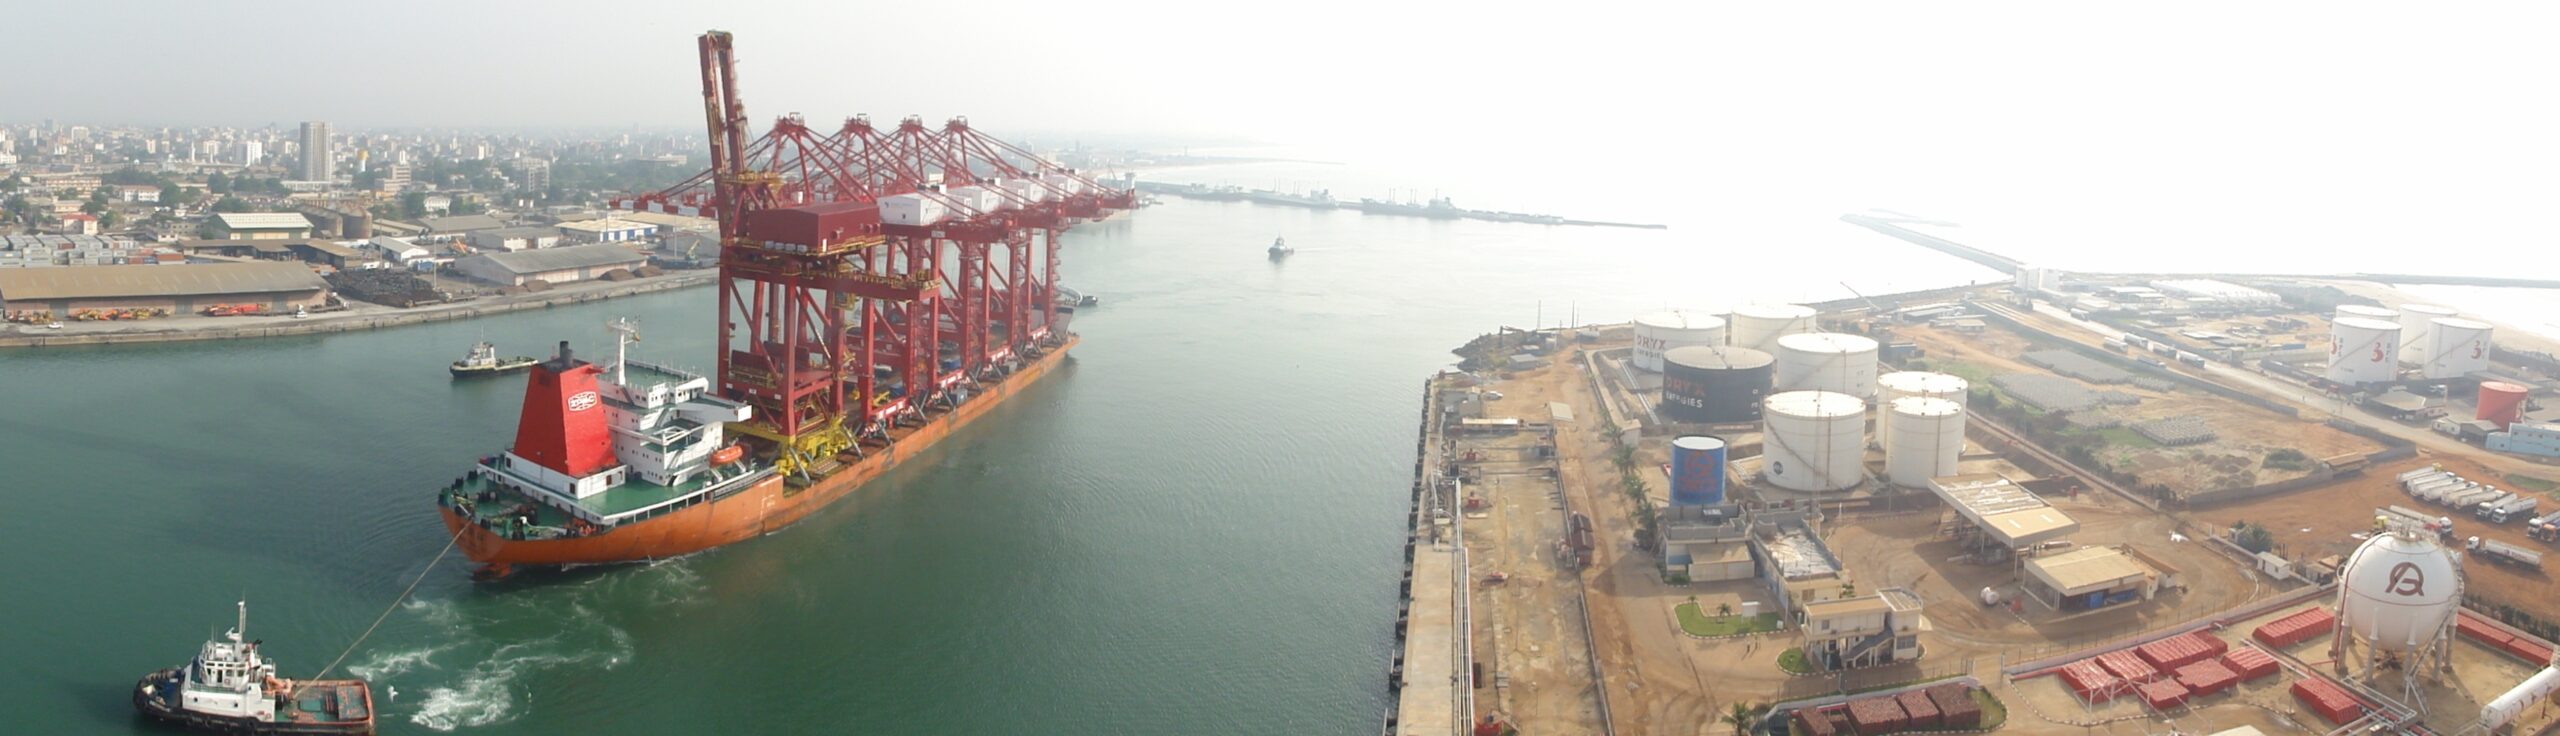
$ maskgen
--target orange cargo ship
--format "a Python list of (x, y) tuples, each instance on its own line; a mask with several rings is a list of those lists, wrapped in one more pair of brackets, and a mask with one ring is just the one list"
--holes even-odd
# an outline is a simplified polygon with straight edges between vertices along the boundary
[[(1060, 332), (1011, 361), (1001, 377), (983, 381), (968, 397), (937, 413), (922, 412), (877, 440), (787, 476), (724, 440), (724, 424), (749, 420), (750, 407), (712, 395), (705, 377), (618, 357), (610, 372), (574, 358), (564, 341), (558, 355), (533, 367), (514, 448), (484, 459), (438, 494), (441, 517), (458, 545), (490, 577), (506, 575), (516, 565), (556, 566), (664, 559), (725, 545), (781, 529), (828, 505), (984, 415), (1058, 366), (1077, 339)], [(629, 326), (616, 324), (627, 344)]]

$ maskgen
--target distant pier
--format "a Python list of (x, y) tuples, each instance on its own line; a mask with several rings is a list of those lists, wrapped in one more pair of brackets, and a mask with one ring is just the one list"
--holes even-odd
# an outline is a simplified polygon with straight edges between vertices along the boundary
[(1150, 182), (1140, 181), (1137, 186), (1141, 192), (1206, 201), (1241, 202), (1322, 210), (1354, 210), (1368, 215), (1399, 216), (1444, 220), (1471, 220), (1528, 224), (1651, 229), (1667, 229), (1667, 225), (1567, 219), (1560, 216), (1457, 208), (1443, 197), (1424, 204), (1415, 204), (1366, 199), (1350, 202), (1336, 200), (1323, 190), (1306, 195), (1237, 187)]

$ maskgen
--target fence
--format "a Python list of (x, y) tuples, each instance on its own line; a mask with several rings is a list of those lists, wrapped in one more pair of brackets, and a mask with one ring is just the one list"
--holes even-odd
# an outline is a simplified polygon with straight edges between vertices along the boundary
[(1791, 678), (1781, 685), (1778, 698), (1782, 702), (1787, 702), (1863, 693), (1973, 675), (1972, 662), (1967, 660), (1930, 665), (1905, 663), (1873, 668), (1845, 671), (1834, 675)]

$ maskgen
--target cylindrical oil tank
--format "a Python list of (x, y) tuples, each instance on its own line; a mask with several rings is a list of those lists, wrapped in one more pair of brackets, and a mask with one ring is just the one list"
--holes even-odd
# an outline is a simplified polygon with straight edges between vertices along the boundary
[(2401, 326), (2399, 361), (2423, 367), (2427, 360), (2427, 351), (2432, 339), (2433, 319), (2458, 317), (2458, 311), (2447, 307), (2414, 303), (2401, 305), (2397, 323)]
[(2336, 318), (2332, 324), (2332, 345), (2330, 359), (2325, 375), (2328, 380), (2349, 385), (2393, 380), (2396, 375), (2399, 326), (2394, 322), (2371, 318), (2350, 316)]
[(1776, 340), (1785, 335), (1813, 332), (1816, 328), (1816, 310), (1810, 307), (1787, 304), (1747, 304), (1733, 311), (1730, 322), (1731, 329), (1729, 345), (1774, 353), (1777, 349)]
[(1723, 345), (1727, 325), (1723, 318), (1705, 313), (1673, 310), (1642, 315), (1634, 320), (1632, 362), (1638, 370), (1660, 373), (1663, 369), (1662, 354), (1678, 347)]
[(1877, 389), (1878, 343), (1873, 339), (1857, 335), (1838, 333), (1804, 333), (1779, 337), (1775, 377), (1777, 391), (1815, 390), (1846, 394), (1865, 399), (1873, 396)]
[(1965, 379), (1950, 374), (1920, 371), (1899, 371), (1879, 376), (1876, 402), (1879, 408), (1875, 437), (1878, 444), (1890, 454), (1893, 438), (1891, 426), (1895, 414), (1887, 409), (1895, 399), (1916, 396), (1946, 399), (1963, 406), (1967, 404), (1969, 384)]
[(2431, 379), (2454, 378), (2489, 369), (2492, 326), (2483, 322), (2458, 318), (2439, 318), (2432, 321), (2427, 360), (2423, 364), (2424, 376)]
[(1720, 438), (1706, 435), (1677, 436), (1671, 443), (1671, 501), (1674, 505), (1701, 506), (1722, 504), (1725, 499), (1727, 443)]
[(2475, 419), (2496, 422), (2501, 430), (2522, 419), (2525, 408), (2528, 390), (2525, 386), (2501, 381), (2486, 381), (2479, 385)]
[(1671, 349), (1664, 354), (1662, 398), (1658, 405), (1665, 421), (1677, 423), (1719, 424), (1756, 422), (1761, 418), (1761, 403), (1772, 387), (1773, 358), (1765, 352), (1741, 348), (1713, 346), (1688, 346)]
[(2398, 311), (2385, 307), (2365, 305), (2348, 304), (2337, 307), (2332, 319), (2351, 317), (2373, 319), (2395, 322), (2399, 319), (2400, 315)]
[(2353, 551), (2339, 572), (2338, 627), (2376, 649), (2395, 652), (2419, 651), (2438, 644), (2459, 608), (2463, 593), (2455, 555), (2432, 537), (2402, 532), (2374, 535)]
[(1769, 395), (1763, 406), (1763, 477), (1771, 484), (1784, 489), (1815, 492), (1848, 490), (1863, 481), (1865, 402), (1852, 395), (1823, 391), (1791, 391)]
[(1895, 485), (1906, 487), (1924, 487), (1934, 478), (1956, 474), (1964, 443), (1966, 413), (1962, 405), (1944, 398), (1911, 396), (1893, 399), (1880, 416), (1891, 416), (1891, 431), (1896, 435), (1889, 443), (1886, 455), (1887, 479)]

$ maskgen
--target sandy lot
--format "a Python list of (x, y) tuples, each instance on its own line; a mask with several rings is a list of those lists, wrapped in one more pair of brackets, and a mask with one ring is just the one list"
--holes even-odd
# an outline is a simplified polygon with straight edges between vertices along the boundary
[[(1490, 686), (1477, 692), (1479, 713), (1499, 713), (1527, 733), (1570, 733), (1598, 731), (1600, 710), (1590, 675), (1590, 659), (1576, 602), (1581, 596), (1578, 574), (1561, 563), (1554, 547), (1564, 536), (1567, 517), (1553, 473), (1555, 462), (1537, 457), (1535, 450), (1546, 443), (1535, 431), (1462, 437), (1454, 445), (1458, 456), (1477, 458), (1461, 463), (1471, 507), (1480, 498), (1484, 507), (1467, 513), (1466, 543), (1470, 562), (1476, 655), (1490, 674)], [(1488, 403), (1487, 416), (1516, 416), (1526, 421), (1545, 422), (1551, 382), (1534, 372), (1518, 380), (1495, 384), (1505, 398)], [(1508, 578), (1499, 584), (1488, 581), (1495, 574)]]

